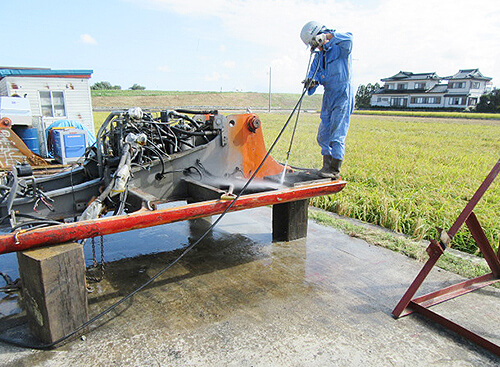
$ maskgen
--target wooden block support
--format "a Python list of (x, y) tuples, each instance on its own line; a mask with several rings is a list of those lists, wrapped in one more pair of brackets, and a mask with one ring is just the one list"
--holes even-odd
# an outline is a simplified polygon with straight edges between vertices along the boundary
[(307, 231), (308, 211), (309, 199), (305, 199), (296, 201), (273, 205), (273, 241), (291, 241), (297, 239), (307, 237)]
[(23, 287), (23, 299), (28, 318), (28, 322), (31, 332), (43, 342), (50, 343), (64, 336), (88, 320), (87, 297), (83, 245), (76, 243), (67, 243), (58, 245), (31, 250), (18, 253), (18, 260), (21, 279)]

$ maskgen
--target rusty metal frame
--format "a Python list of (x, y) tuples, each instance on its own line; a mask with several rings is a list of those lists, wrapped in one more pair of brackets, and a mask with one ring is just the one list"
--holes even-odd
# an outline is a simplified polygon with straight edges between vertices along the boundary
[[(219, 199), (194, 203), (177, 207), (150, 211), (141, 211), (130, 214), (51, 226), (30, 231), (20, 231), (0, 236), (0, 254), (73, 241), (99, 236), (170, 223), (220, 214), (224, 212), (233, 201)], [(314, 182), (291, 188), (274, 191), (268, 191), (240, 196), (231, 207), (230, 211), (236, 211), (264, 206), (289, 202), (336, 193), (342, 190), (347, 182), (339, 180), (326, 182)]]
[[(447, 232), (443, 230), (440, 240), (431, 240), (427, 250), (429, 258), (406, 292), (392, 312), (396, 319), (416, 312), (464, 337), (495, 354), (500, 357), (500, 346), (459, 325), (429, 309), (432, 306), (446, 301), (500, 281), (500, 250), (496, 255), (488, 240), (473, 210), (500, 172), (500, 159), (488, 175), (456, 220)], [(465, 222), (492, 272), (491, 273), (444, 288), (419, 297), (413, 298), (433, 267), (449, 245), (452, 239)]]

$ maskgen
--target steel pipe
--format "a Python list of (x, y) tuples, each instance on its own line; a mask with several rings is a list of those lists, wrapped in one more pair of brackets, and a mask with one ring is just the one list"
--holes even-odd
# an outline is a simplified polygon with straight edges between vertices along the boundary
[[(73, 241), (132, 230), (203, 217), (220, 214), (230, 205), (231, 201), (211, 200), (172, 208), (143, 212), (138, 212), (126, 215), (98, 219), (64, 224), (33, 230), (23, 230), (0, 236), (0, 254)], [(346, 181), (333, 181), (324, 183), (315, 183), (308, 185), (276, 191), (271, 191), (241, 196), (233, 205), (229, 211), (236, 211), (258, 207), (288, 202), (336, 193), (343, 189), (346, 184)]]

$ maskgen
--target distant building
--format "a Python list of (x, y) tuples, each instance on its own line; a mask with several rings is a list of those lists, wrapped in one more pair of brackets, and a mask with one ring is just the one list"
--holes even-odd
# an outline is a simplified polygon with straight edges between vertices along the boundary
[[(475, 106), (479, 101), (480, 96), (485, 93), (491, 91), (491, 78), (483, 76), (478, 69), (464, 69), (451, 76), (441, 78), (435, 72), (429, 73), (416, 73), (401, 71), (393, 76), (381, 80), (385, 84), (371, 96), (370, 106), (406, 108), (451, 108), (464, 109)], [(446, 83), (440, 84), (443, 79)]]
[(30, 68), (0, 67), (0, 96), (17, 97), (27, 98), (29, 100), (34, 125), (46, 127), (55, 121), (65, 119), (78, 121), (87, 127), (90, 131), (94, 131), (94, 125), (89, 84), (89, 80), (93, 72), (92, 70), (55, 70), (40, 68)]

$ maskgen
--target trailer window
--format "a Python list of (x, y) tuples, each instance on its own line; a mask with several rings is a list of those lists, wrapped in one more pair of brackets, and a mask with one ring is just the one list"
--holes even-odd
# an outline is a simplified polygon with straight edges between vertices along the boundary
[(64, 96), (64, 92), (48, 91), (40, 91), (39, 93), (40, 97), (40, 101), (42, 116), (47, 117), (64, 117), (66, 116)]

